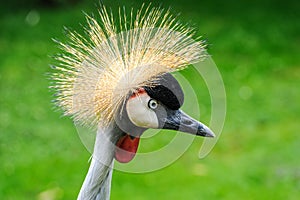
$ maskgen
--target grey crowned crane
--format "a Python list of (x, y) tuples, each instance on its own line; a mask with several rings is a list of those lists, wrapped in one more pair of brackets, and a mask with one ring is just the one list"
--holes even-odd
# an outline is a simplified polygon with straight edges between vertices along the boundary
[(184, 95), (178, 81), (169, 73), (183, 69), (189, 64), (200, 61), (206, 57), (205, 48), (201, 41), (192, 39), (193, 35), (193, 30), (177, 22), (168, 10), (143, 6), (139, 11), (131, 11), (129, 15), (120, 10), (118, 20), (102, 6), (99, 10), (100, 24), (94, 17), (86, 16), (88, 25), (86, 29), (87, 35), (83, 36), (71, 30), (68, 34), (70, 41), (66, 43), (58, 42), (64, 53), (55, 57), (59, 61), (52, 76), (54, 83), (51, 87), (56, 90), (56, 104), (64, 110), (65, 115), (71, 116), (75, 122), (85, 126), (97, 128), (96, 139), (91, 164), (77, 199), (84, 200), (105, 200), (110, 198), (110, 189), (113, 165), (114, 160), (124, 163), (131, 161), (137, 152), (140, 138), (144, 131), (150, 128), (178, 130), (183, 132), (206, 137), (214, 137), (213, 133), (208, 127), (187, 115), (180, 108), (183, 103)]

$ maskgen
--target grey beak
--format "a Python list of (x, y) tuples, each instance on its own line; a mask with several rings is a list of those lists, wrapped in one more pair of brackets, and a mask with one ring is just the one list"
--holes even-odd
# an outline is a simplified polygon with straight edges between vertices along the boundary
[(167, 110), (167, 116), (160, 120), (162, 124), (162, 128), (165, 129), (177, 130), (195, 135), (199, 136), (210, 137), (215, 137), (215, 135), (207, 126), (184, 113), (183, 111), (179, 110)]

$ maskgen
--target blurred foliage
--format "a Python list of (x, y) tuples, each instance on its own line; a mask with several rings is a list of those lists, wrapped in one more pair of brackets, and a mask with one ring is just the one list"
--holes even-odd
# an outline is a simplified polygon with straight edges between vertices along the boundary
[[(280, 0), (224, 1), (167, 0), (152, 3), (166, 7), (170, 7), (173, 13), (181, 13), (179, 19), (196, 27), (199, 35), (203, 35), (209, 45), (209, 50), (223, 77), (227, 94), (227, 115), (225, 127), (220, 139), (210, 155), (203, 160), (198, 160), (197, 155), (203, 138), (197, 138), (187, 153), (171, 166), (156, 172), (145, 174), (129, 174), (116, 171), (113, 176), (112, 199), (264, 199), (298, 199), (300, 195), (300, 166), (299, 155), (300, 137), (299, 133), (300, 110), (300, 95), (299, 91), (300, 79), (300, 4), (297, 0), (278, 1)], [(82, 11), (96, 13), (95, 1), (53, 1), (57, 6), (48, 6), (40, 1), (13, 1), (1, 2), (0, 37), (0, 199), (14, 200), (12, 199), (75, 199), (87, 170), (90, 153), (85, 150), (70, 119), (61, 117), (61, 113), (54, 110), (51, 102), (52, 96), (48, 89), (49, 82), (45, 74), (50, 71), (48, 65), (54, 61), (49, 57), (59, 51), (50, 38), (66, 39), (63, 33), (63, 25), (80, 31), (85, 20)], [(208, 123), (210, 112), (209, 97), (203, 80), (199, 80), (199, 90), (202, 120)], [(114, 0), (103, 2), (114, 10), (121, 5), (138, 8), (142, 1)], [(143, 151), (143, 144), (152, 145), (168, 140), (170, 136), (162, 134), (141, 142), (140, 150)]]
[(69, 6), (73, 6), (77, 4), (83, 0), (26, 0), (22, 1), (16, 0), (12, 0), (7, 2), (2, 6), (2, 10), (4, 7), (6, 11), (13, 11), (26, 9), (35, 8), (53, 8)]

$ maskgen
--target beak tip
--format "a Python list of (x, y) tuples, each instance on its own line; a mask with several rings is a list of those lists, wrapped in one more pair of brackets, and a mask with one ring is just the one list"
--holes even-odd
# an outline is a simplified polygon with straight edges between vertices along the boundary
[(203, 125), (201, 128), (199, 127), (197, 135), (201, 135), (199, 136), (214, 138), (215, 136), (215, 135), (207, 126)]
[(216, 135), (212, 132), (208, 133), (204, 136), (206, 137), (209, 137), (214, 138), (215, 136)]
[(208, 132), (203, 133), (203, 132), (199, 133), (197, 135), (205, 137), (214, 138), (215, 138), (215, 134), (211, 132), (208, 133)]

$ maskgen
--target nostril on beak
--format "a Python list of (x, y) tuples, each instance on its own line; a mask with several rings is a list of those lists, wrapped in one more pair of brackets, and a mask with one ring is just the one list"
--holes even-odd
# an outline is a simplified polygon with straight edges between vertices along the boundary
[(188, 120), (184, 119), (184, 121), (183, 119), (181, 123), (183, 123), (185, 125), (191, 125), (193, 122), (190, 120)]

